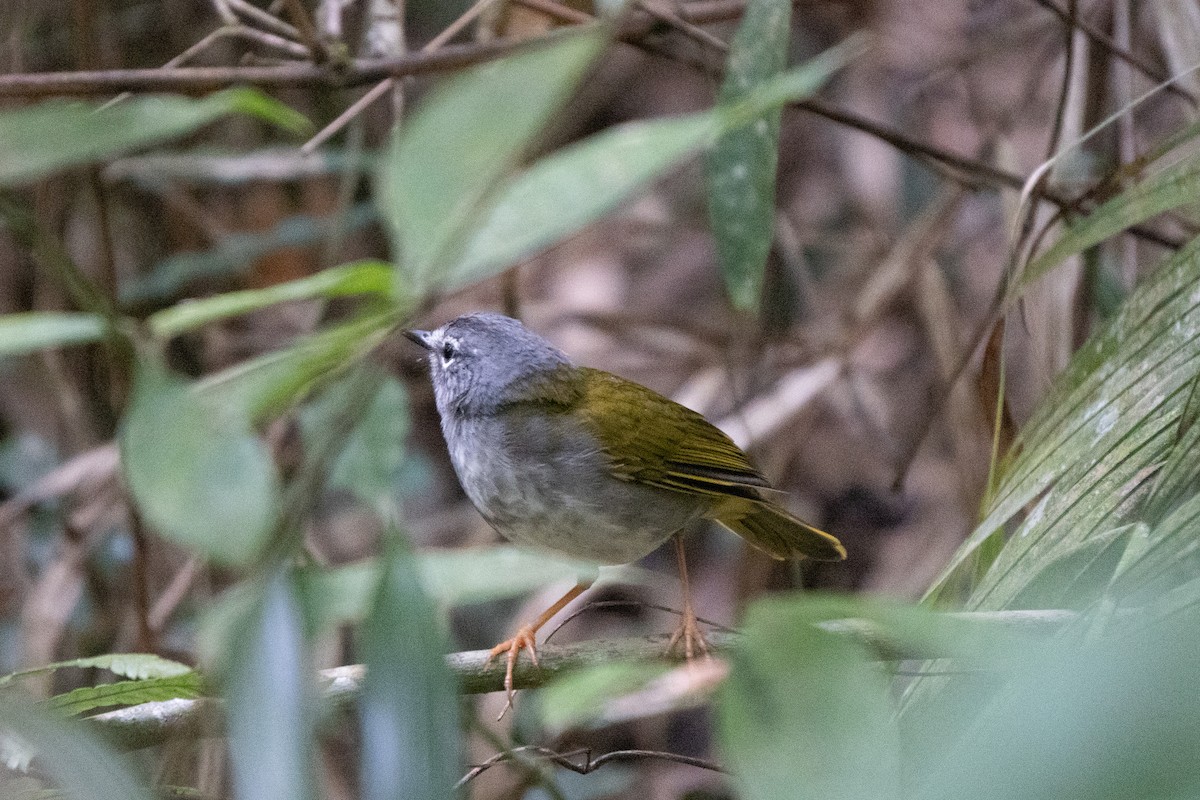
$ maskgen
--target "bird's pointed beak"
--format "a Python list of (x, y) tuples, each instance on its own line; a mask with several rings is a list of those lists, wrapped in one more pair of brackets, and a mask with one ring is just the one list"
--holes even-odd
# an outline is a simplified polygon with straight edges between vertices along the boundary
[(429, 340), (431, 333), (428, 331), (410, 329), (403, 331), (403, 335), (411, 341), (428, 351), (433, 349)]

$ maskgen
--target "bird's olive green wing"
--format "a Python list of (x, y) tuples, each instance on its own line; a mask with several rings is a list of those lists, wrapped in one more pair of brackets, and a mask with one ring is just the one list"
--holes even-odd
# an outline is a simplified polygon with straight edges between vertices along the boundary
[(802, 556), (818, 560), (837, 561), (846, 558), (846, 550), (836, 538), (791, 515), (765, 493), (774, 491), (737, 445), (702, 416), (642, 386), (598, 370), (582, 369), (585, 389), (576, 408), (610, 460), (615, 478), (670, 490), (709, 495), (715, 499), (711, 517), (775, 559)]
[(761, 500), (763, 490), (772, 491), (768, 481), (750, 465), (744, 453), (727, 436), (697, 413), (640, 385), (603, 371), (582, 368), (586, 388), (580, 406), (584, 423), (600, 442), (603, 450), (611, 460), (614, 475), (621, 479), (671, 490)]

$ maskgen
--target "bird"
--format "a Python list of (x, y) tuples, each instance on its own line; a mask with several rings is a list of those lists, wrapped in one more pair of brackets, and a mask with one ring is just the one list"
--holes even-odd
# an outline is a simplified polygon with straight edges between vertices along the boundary
[[(467, 497), (487, 522), (510, 542), (601, 564), (631, 564), (673, 538), (684, 596), (681, 622), (667, 646), (670, 652), (681, 646), (688, 661), (708, 651), (693, 610), (681, 532), (699, 519), (714, 520), (775, 560), (798, 557), (835, 562), (847, 557), (840, 540), (791, 514), (780, 502), (781, 496), (730, 438), (700, 414), (640, 384), (605, 371), (575, 364), (567, 355), (518, 320), (497, 313), (479, 312), (461, 316), (433, 330), (406, 329), (403, 334), (426, 351), (437, 410), (453, 468)], [(584, 578), (533, 621), (490, 650), (488, 661), (506, 654), (506, 711), (514, 702), (513, 673), (522, 649), (537, 666), (536, 632), (590, 586), (593, 578)]]

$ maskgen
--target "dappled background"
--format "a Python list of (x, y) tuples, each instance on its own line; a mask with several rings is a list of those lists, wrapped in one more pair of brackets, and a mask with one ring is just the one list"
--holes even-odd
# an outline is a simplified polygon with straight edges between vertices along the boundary
[[(695, 530), (688, 548), (700, 616), (731, 627), (750, 598), (792, 587), (918, 599), (973, 527), (988, 488), (993, 452), (1002, 453), (1069, 357), (1142, 274), (1193, 231), (1185, 219), (1164, 219), (1047, 275), (1001, 326), (996, 307), (1015, 242), (1034, 240), (1055, 215), (1083, 212), (1123, 187), (1116, 165), (1129, 162), (1195, 116), (1195, 75), (1189, 75), (1062, 160), (1036, 190), (1036, 212), (1014, 219), (1019, 189), (1042, 161), (1200, 55), (1200, 13), (1186, 0), (1138, 3), (1127, 0), (884, 0), (796, 4), (789, 63), (802, 62), (857, 32), (868, 32), (870, 46), (811, 100), (783, 111), (774, 236), (757, 313), (735, 310), (727, 297), (711, 235), (702, 160), (691, 161), (589, 228), (505, 273), (425, 304), (412, 323), (429, 328), (470, 310), (493, 309), (519, 316), (579, 361), (639, 381), (707, 415), (737, 439), (800, 515), (843, 539), (851, 555), (841, 564), (775, 564), (722, 530)], [(371, 164), (395, 120), (417, 107), (436, 75), (407, 79), (316, 143), (245, 117), (226, 118), (170, 148), (62, 173), (5, 196), (5, 207), (31, 210), (35, 222), (0, 229), (0, 312), (72, 309), (55, 261), (65, 254), (126, 312), (140, 318), (189, 297), (280, 284), (350, 260), (389, 257), (388, 241), (372, 201)], [(200, 609), (234, 580), (130, 519), (112, 444), (129, 386), (90, 345), (0, 361), (0, 672), (101, 652), (149, 649), (191, 664)], [(17, 74), (161, 67), (187, 51), (187, 64), (238, 68), (304, 57), (307, 38), (281, 6), (115, 0), (19, 1), (0, 7), (0, 102), (7, 108), (81, 87), (3, 88)], [(645, 4), (640, 28), (610, 50), (538, 145), (544, 152), (621, 122), (701, 110), (715, 103), (724, 48), (736, 27), (741, 5), (729, 0)], [(498, 539), (466, 501), (448, 464), (420, 352), (394, 336), (378, 345), (370, 359), (405, 389), (392, 397), (397, 418), (373, 431), (380, 449), (405, 447), (390, 490), (403, 505), (406, 530), (419, 548), (478, 546)], [(198, 378), (276, 350), (349, 313), (351, 301), (280, 304), (178, 336), (167, 354), (174, 370)], [(665, 548), (643, 562), (656, 580), (600, 588), (581, 600), (627, 600), (586, 611), (554, 637), (563, 641), (671, 630), (679, 601), (672, 554)], [(387, 24), (389, 2), (346, 3), (340, 34), (354, 55), (397, 55), (426, 46), (470, 5), (422, 1), (403, 8), (404, 27)], [(321, 564), (345, 564), (378, 554), (382, 525), (352, 493), (334, 486), (314, 500), (304, 527), (310, 551)], [(566, 796), (680, 797), (687, 791), (727, 792), (721, 776), (657, 761), (562, 778)], [(557, 749), (636, 747), (711, 756), (705, 713), (700, 709), (551, 742)], [(497, 2), (457, 35), (459, 44), (534, 37), (596, 11), (579, 4)], [(559, 590), (540, 597), (461, 608), (452, 624), (456, 649), (488, 647)], [(269, 91), (323, 129), (374, 83), (350, 88), (279, 84)], [(263, 432), (283, 475), (300, 468), (322, 416), (302, 410), (274, 421)], [(477, 797), (518, 796), (538, 779), (537, 770), (497, 768), (472, 782)], [(355, 796), (349, 742), (335, 738), (323, 753), (330, 797)], [(473, 756), (484, 759), (511, 735), (508, 722), (493, 726), (500, 698), (484, 695)], [(321, 642), (318, 667), (357, 661), (353, 638), (346, 632)], [(546, 744), (520, 700), (514, 735)], [(84, 678), (64, 671), (41, 691), (63, 691)], [(115, 95), (80, 78), (82, 88), (105, 99)]]

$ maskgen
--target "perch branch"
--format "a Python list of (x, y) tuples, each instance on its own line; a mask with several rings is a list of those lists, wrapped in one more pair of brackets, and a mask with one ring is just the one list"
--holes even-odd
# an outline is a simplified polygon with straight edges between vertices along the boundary
[[(162, 744), (170, 739), (218, 735), (223, 726), (223, 706), (219, 699), (204, 698), (195, 700), (173, 700), (147, 703), (94, 716), (87, 721), (120, 749), (134, 750)], [(565, 645), (544, 644), (539, 649), (540, 668), (522, 658), (513, 677), (516, 689), (538, 688), (565, 671), (618, 661), (636, 661), (662, 658), (668, 637), (664, 635), (655, 637), (589, 641)], [(1075, 612), (1060, 610), (948, 613), (945, 617), (994, 625), (998, 630), (1043, 635), (1054, 634), (1076, 617)], [(826, 632), (856, 640), (874, 651), (879, 660), (931, 659), (946, 653), (913, 651), (865, 619), (847, 619), (819, 623)], [(505, 666), (503, 659), (487, 663), (487, 649), (448, 654), (446, 660), (464, 695), (503, 690)], [(321, 671), (322, 699), (335, 705), (353, 702), (360, 692), (366, 669), (361, 665), (350, 665)], [(709, 633), (710, 650), (717, 654), (727, 651), (737, 638), (735, 634)]]

